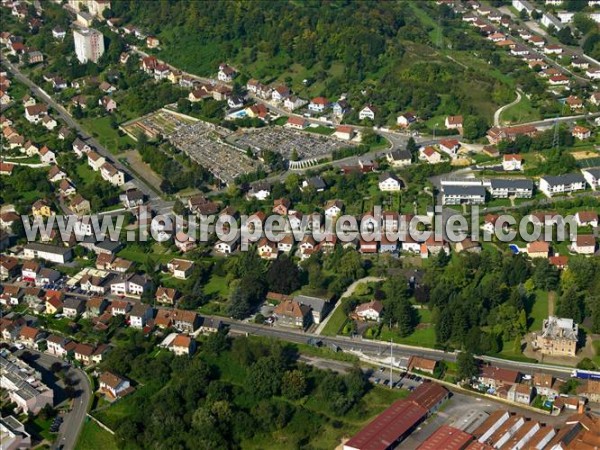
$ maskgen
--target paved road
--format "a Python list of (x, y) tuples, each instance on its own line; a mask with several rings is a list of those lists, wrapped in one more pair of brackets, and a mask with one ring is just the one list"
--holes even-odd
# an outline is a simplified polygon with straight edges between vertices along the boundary
[(494, 116), (494, 126), (498, 127), (499, 125), (500, 127), (500, 117), (503, 111), (515, 105), (521, 101), (521, 93), (518, 89), (516, 92), (517, 96), (516, 100), (508, 104), (501, 107), (497, 110), (495, 111)]
[(26, 76), (20, 72), (18, 68), (7, 60), (3, 58), (2, 62), (14, 76), (18, 80), (29, 87), (32, 92), (55, 110), (56, 112), (68, 126), (76, 130), (82, 139), (91, 146), (95, 147), (98, 153), (104, 157), (112, 161), (115, 166), (127, 174), (129, 179), (128, 183), (137, 188), (145, 194), (153, 208), (159, 211), (170, 210), (170, 203), (165, 201), (157, 194), (158, 186), (152, 187), (143, 180), (137, 177), (125, 166), (115, 159), (114, 155), (104, 147), (94, 138), (88, 134), (78, 122), (74, 120), (70, 114), (66, 109)]
[[(214, 318), (221, 320), (228, 325), (232, 331), (236, 332), (269, 337), (299, 343), (307, 343), (308, 339), (313, 338), (322, 341), (324, 345), (336, 345), (343, 350), (366, 354), (384, 359), (389, 358), (390, 344), (385, 342), (379, 341), (366, 340), (360, 337), (354, 338), (341, 336), (331, 337), (325, 337), (318, 334), (283, 328), (236, 321), (232, 319)], [(531, 374), (541, 370), (557, 377), (567, 378), (573, 369), (565, 367), (543, 364), (519, 362), (484, 356), (479, 358), (501, 368), (512, 369)], [(411, 355), (446, 361), (455, 362), (457, 354), (438, 350), (397, 344), (393, 344), (393, 352), (394, 358), (406, 357)]]
[[(60, 428), (55, 444), (52, 448), (58, 448), (62, 445), (65, 450), (71, 450), (75, 448), (76, 442), (83, 425), (92, 394), (88, 378), (83, 370), (69, 366), (65, 374), (75, 382), (74, 387), (76, 391), (76, 396), (73, 400), (72, 408), (64, 417), (64, 421)], [(17, 354), (27, 352), (32, 353), (32, 365), (37, 366), (43, 373), (44, 382), (54, 390), (55, 404), (62, 402), (65, 397), (64, 391), (62, 385), (57, 384), (55, 379), (51, 372), (51, 368), (52, 364), (59, 362), (64, 365), (66, 363), (61, 359), (42, 353), (28, 349), (17, 352)]]

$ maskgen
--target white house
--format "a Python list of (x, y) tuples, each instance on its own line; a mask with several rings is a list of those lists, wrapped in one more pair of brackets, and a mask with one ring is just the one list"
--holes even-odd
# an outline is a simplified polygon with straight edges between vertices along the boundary
[(575, 216), (578, 226), (582, 227), (587, 226), (598, 227), (598, 214), (593, 211), (578, 211)]
[(229, 82), (233, 81), (233, 80), (237, 74), (236, 70), (224, 63), (219, 66), (218, 76), (218, 80), (224, 82)]
[(393, 167), (403, 167), (409, 165), (411, 165), (412, 161), (412, 156), (409, 150), (396, 150), (388, 153), (386, 156), (388, 163)]
[(325, 206), (325, 215), (328, 217), (336, 217), (340, 215), (342, 211), (343, 203), (339, 200), (329, 200)]
[(125, 174), (119, 170), (110, 163), (106, 162), (100, 167), (100, 173), (103, 179), (107, 181), (116, 186), (122, 186), (125, 182)]
[(54, 152), (49, 149), (47, 148), (49, 147), (43, 146), (39, 153), (40, 155), (40, 159), (43, 163), (50, 164), (56, 164), (56, 156)]
[(445, 127), (448, 129), (459, 129), (459, 130), (463, 128), (463, 116), (459, 115), (457, 116), (447, 116), (445, 120)]
[(401, 190), (402, 186), (402, 182), (398, 177), (393, 174), (388, 172), (383, 172), (379, 177), (379, 181), (378, 185), (380, 190), (386, 192), (397, 192)]
[(516, 154), (505, 154), (503, 157), (503, 163), (502, 161), (503, 170), (507, 171), (511, 171), (522, 170), (523, 156)]
[(411, 124), (416, 121), (416, 119), (415, 115), (409, 112), (402, 114), (397, 117), (397, 125), (401, 127), (407, 127)]
[(433, 147), (429, 146), (427, 147), (421, 147), (419, 150), (419, 160), (427, 161), (428, 163), (433, 164), (439, 163), (443, 160), (441, 156)]
[(320, 113), (325, 111), (330, 105), (330, 103), (328, 99), (324, 97), (316, 97), (311, 100), (307, 108), (311, 111)]
[(459, 147), (460, 149), (460, 144), (458, 140), (454, 139), (444, 139), (439, 142), (439, 149), (446, 153), (452, 158), (456, 157)]
[(594, 235), (581, 235), (579, 234), (574, 241), (572, 241), (571, 249), (575, 252), (579, 254), (588, 255), (593, 255), (596, 250), (596, 240)]
[(383, 305), (380, 301), (376, 300), (369, 301), (371, 302), (361, 304), (356, 307), (355, 312), (356, 316), (363, 320), (370, 320), (379, 322), (380, 320), (383, 309)]
[(365, 105), (359, 112), (359, 120), (370, 119), (374, 121), (377, 110), (373, 105)]
[(129, 380), (116, 375), (110, 372), (103, 372), (99, 378), (99, 388), (103, 393), (107, 394), (114, 399), (119, 398), (130, 390), (131, 386)]

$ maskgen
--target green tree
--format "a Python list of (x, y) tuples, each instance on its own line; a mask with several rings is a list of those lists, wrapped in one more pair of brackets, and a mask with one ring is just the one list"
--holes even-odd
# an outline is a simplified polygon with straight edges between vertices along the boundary
[(468, 352), (460, 352), (457, 357), (457, 379), (462, 381), (463, 380), (469, 380), (477, 375), (479, 370), (478, 365), (476, 360), (472, 354)]
[(293, 400), (299, 399), (305, 395), (307, 388), (307, 383), (306, 378), (303, 372), (299, 370), (295, 369), (293, 370), (287, 371), (283, 374), (282, 383), (282, 394), (287, 397)]

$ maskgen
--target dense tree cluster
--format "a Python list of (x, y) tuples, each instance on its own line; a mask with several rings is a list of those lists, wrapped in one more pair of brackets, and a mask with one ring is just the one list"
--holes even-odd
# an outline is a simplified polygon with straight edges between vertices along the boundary
[[(282, 343), (241, 337), (231, 340), (221, 331), (201, 343), (199, 353), (192, 358), (175, 357), (168, 352), (151, 355), (154, 344), (145, 340), (141, 334), (132, 334), (114, 350), (103, 364), (104, 368), (142, 383), (137, 389), (144, 390), (135, 394), (128, 401), (130, 414), (113, 424), (120, 446), (128, 448), (150, 448), (159, 442), (167, 448), (226, 449), (240, 447), (241, 443), (255, 437), (268, 437), (281, 430), (286, 436), (286, 447), (309, 442), (325, 417), (309, 408), (302, 399), (309, 396), (320, 405), (319, 410), (341, 419), (357, 405), (367, 390), (368, 384), (360, 369), (354, 368), (344, 375), (319, 370), (296, 363), (297, 355), (294, 348)], [(226, 369), (220, 368), (219, 361), (227, 360)]]

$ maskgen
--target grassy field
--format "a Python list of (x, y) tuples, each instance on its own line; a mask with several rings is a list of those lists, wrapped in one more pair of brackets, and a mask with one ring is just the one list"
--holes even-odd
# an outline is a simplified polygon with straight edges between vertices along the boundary
[(329, 136), (333, 134), (335, 131), (335, 129), (323, 126), (318, 126), (316, 127), (310, 127), (306, 128), (306, 131), (317, 134), (325, 135)]
[(139, 264), (144, 264), (147, 260), (149, 256), (155, 261), (163, 264), (168, 262), (176, 256), (176, 255), (169, 253), (165, 253), (169, 250), (163, 247), (159, 244), (155, 244), (149, 252), (145, 252), (143, 248), (131, 243), (117, 254), (118, 256), (135, 262)]
[(530, 100), (524, 95), (522, 95), (520, 102), (513, 106), (504, 110), (501, 115), (500, 120), (512, 123), (517, 123), (534, 121), (540, 119), (540, 111), (533, 107)]
[(330, 317), (326, 325), (323, 329), (321, 334), (327, 336), (333, 336), (337, 335), (342, 328), (346, 322), (347, 318), (344, 313), (342, 305), (339, 305)]
[(218, 276), (216, 275), (212, 275), (207, 283), (204, 287), (204, 293), (210, 296), (214, 296), (226, 299), (228, 295), (229, 291), (229, 287), (227, 281), (225, 277)]
[(95, 422), (89, 419), (87, 419), (86, 423), (85, 423), (75, 447), (76, 450), (115, 450), (119, 448), (113, 435), (103, 429)]
[(391, 338), (394, 343), (401, 344), (423, 347), (433, 348), (436, 342), (434, 325), (427, 323), (421, 323), (415, 331), (410, 335), (406, 337), (399, 337), (396, 331), (390, 330), (387, 326), (383, 326), (380, 334), (378, 340), (389, 342)]
[(533, 321), (529, 328), (532, 330), (542, 330), (542, 321), (548, 317), (548, 293), (544, 291), (539, 290), (535, 293), (536, 298), (534, 303), (530, 314)]
[(120, 153), (123, 149), (135, 146), (135, 142), (128, 136), (120, 136), (117, 130), (111, 127), (111, 121), (109, 116), (104, 116), (106, 117), (81, 119), (80, 122), (86, 130), (96, 138), (105, 147), (114, 154)]

